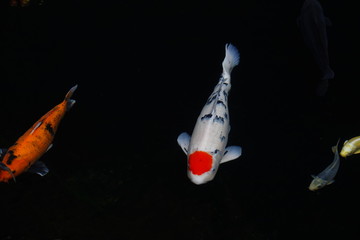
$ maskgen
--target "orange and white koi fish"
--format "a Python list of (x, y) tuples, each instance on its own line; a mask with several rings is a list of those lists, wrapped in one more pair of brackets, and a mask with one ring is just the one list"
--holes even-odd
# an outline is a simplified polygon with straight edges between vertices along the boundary
[(213, 92), (208, 99), (197, 121), (191, 137), (185, 132), (179, 135), (177, 141), (185, 153), (188, 157), (188, 176), (193, 183), (198, 184), (203, 184), (210, 181), (214, 178), (220, 164), (238, 158), (241, 154), (241, 148), (237, 146), (232, 146), (225, 148), (226, 146), (230, 129), (229, 121), (228, 100), (229, 91), (231, 87), (230, 76), (232, 70), (239, 62), (240, 55), (236, 47), (230, 44), (226, 44), (225, 49), (225, 58), (222, 64), (223, 68), (223, 72), (221, 77)]
[[(15, 181), (15, 177), (26, 171), (33, 172), (43, 176), (49, 171), (45, 164), (38, 160), (44, 153), (51, 148), (53, 140), (59, 124), (66, 112), (72, 107), (76, 100), (70, 99), (77, 87), (77, 86), (72, 87), (66, 95), (64, 100), (44, 115), (7, 150), (0, 163), (0, 182), (8, 182), (12, 177)], [(4, 149), (0, 149), (0, 157), (3, 155)]]

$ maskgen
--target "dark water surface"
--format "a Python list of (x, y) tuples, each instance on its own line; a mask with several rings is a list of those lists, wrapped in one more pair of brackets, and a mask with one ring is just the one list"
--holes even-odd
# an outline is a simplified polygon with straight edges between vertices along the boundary
[[(44, 5), (10, 9), (2, 2), (0, 18), (0, 110), (0, 147), (8, 148), (39, 118), (62, 100), (68, 90), (76, 84), (80, 85), (73, 97), (77, 102), (61, 123), (55, 138), (53, 148), (40, 159), (51, 169), (45, 177), (24, 172), (15, 182), (0, 183), (0, 239), (209, 239), (243, 239), (247, 240), (288, 239), (358, 239), (360, 207), (359, 187), (360, 163), (359, 155), (343, 159), (335, 183), (315, 193), (307, 189), (312, 179), (309, 175), (321, 172), (333, 159), (331, 148), (341, 136), (341, 142), (360, 134), (358, 115), (358, 96), (359, 17), (350, 1), (320, 1), (333, 24), (329, 31), (329, 56), (335, 77), (326, 96), (321, 98), (315, 96), (316, 81), (321, 76), (310, 53), (303, 43), (296, 21), (303, 1), (223, 1), (219, 3), (198, 2), (128, 1), (95, 1), (45, 1)], [(229, 102), (231, 125), (229, 144), (243, 146), (243, 154), (239, 159), (222, 165), (213, 181), (201, 186), (193, 185), (186, 176), (186, 158), (175, 140), (183, 130), (191, 133), (198, 115), (220, 76), (225, 44), (230, 42), (238, 47), (241, 56), (240, 63), (233, 71)]]

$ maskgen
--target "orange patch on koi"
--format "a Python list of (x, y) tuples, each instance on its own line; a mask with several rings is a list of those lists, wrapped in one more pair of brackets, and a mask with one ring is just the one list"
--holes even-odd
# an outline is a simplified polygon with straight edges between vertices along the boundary
[(205, 152), (201, 151), (196, 151), (189, 156), (189, 168), (192, 173), (196, 175), (201, 175), (206, 172), (210, 171), (210, 168), (211, 170), (213, 160), (211, 155)]

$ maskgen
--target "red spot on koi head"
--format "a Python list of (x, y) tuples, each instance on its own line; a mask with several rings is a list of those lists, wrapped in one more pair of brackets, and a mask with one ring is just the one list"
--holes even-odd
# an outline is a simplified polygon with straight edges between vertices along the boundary
[(200, 151), (196, 151), (189, 156), (189, 169), (193, 174), (197, 175), (201, 175), (206, 172), (210, 171), (212, 167), (212, 164), (213, 160), (211, 155), (206, 152)]

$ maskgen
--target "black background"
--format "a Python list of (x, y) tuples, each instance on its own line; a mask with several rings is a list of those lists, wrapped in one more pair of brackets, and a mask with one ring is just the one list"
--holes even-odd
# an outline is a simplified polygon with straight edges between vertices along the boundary
[[(333, 159), (331, 148), (341, 137), (341, 142), (359, 135), (358, 96), (359, 17), (352, 1), (321, 1), (325, 14), (333, 23), (328, 30), (330, 63), (335, 75), (327, 95), (322, 98), (315, 96), (316, 83), (321, 76), (310, 52), (305, 46), (296, 23), (303, 1), (256, 1), (115, 1), (44, 1), (43, 6), (9, 7), (3, 0), (0, 7), (0, 147), (8, 148), (40, 117), (61, 101), (71, 87), (78, 83), (78, 88), (73, 97), (77, 102), (61, 123), (52, 149), (41, 158), (51, 170), (44, 178), (27, 172), (19, 176), (16, 182), (0, 184), (0, 239), (255, 239), (311, 239), (326, 238), (357, 239), (359, 232), (360, 199), (358, 192), (360, 169), (359, 155), (343, 159), (335, 183), (317, 192), (310, 192), (307, 188), (312, 179), (310, 175), (321, 172)], [(239, 159), (222, 165), (213, 181), (201, 186), (193, 185), (186, 176), (186, 158), (175, 140), (183, 130), (191, 133), (199, 113), (219, 78), (226, 43), (233, 43), (240, 51), (240, 64), (233, 71), (229, 102), (231, 125), (229, 145), (241, 145), (244, 153)]]

